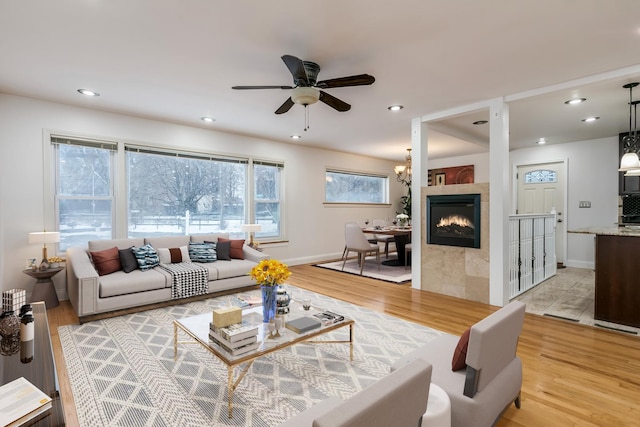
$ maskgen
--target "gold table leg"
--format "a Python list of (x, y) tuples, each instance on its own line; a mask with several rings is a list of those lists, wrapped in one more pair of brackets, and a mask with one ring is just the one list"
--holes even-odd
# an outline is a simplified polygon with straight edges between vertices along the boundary
[(232, 419), (233, 408), (232, 401), (234, 392), (252, 365), (254, 360), (250, 360), (247, 364), (245, 368), (241, 371), (239, 376), (234, 382), (233, 377), (233, 366), (228, 366), (228, 417)]
[(350, 355), (350, 361), (353, 361), (353, 353), (354, 333), (354, 325), (353, 323), (349, 325), (349, 335)]
[(174, 322), (174, 361), (177, 361), (177, 354), (178, 350), (177, 348), (178, 344), (177, 333), (178, 335), (177, 326)]

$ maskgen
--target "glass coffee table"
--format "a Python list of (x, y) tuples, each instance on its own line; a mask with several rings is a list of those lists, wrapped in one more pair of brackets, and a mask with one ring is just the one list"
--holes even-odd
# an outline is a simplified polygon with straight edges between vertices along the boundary
[[(212, 341), (209, 337), (210, 322), (212, 322), (212, 316), (211, 312), (185, 318), (174, 321), (174, 360), (177, 360), (178, 352), (178, 344), (199, 344), (209, 351), (226, 365), (228, 370), (228, 414), (230, 419), (233, 414), (232, 398), (234, 392), (256, 359), (276, 351), (292, 346), (301, 342), (319, 344), (348, 343), (350, 347), (349, 352), (350, 360), (353, 361), (354, 326), (355, 322), (345, 316), (343, 320), (333, 323), (324, 323), (319, 327), (303, 333), (297, 333), (284, 327), (280, 331), (280, 337), (271, 338), (266, 324), (262, 324), (262, 306), (243, 309), (243, 320), (255, 324), (258, 328), (258, 345), (257, 349), (238, 356), (233, 355)], [(286, 323), (301, 317), (310, 317), (323, 311), (318, 309), (303, 310), (300, 304), (292, 301), (290, 313), (283, 316)], [(349, 327), (349, 340), (314, 340), (314, 338), (343, 327)], [(178, 341), (179, 330), (195, 341)], [(235, 368), (245, 363), (236, 378), (234, 372)]]

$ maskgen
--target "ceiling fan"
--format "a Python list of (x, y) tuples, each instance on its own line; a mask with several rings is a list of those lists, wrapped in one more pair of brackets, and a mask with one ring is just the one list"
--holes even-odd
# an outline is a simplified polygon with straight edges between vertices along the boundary
[(363, 74), (331, 79), (321, 81), (317, 81), (317, 76), (320, 70), (320, 66), (314, 62), (308, 61), (304, 61), (292, 55), (284, 55), (281, 57), (293, 77), (293, 86), (233, 86), (232, 89), (242, 90), (265, 89), (280, 89), (291, 90), (291, 95), (275, 112), (275, 114), (282, 114), (287, 112), (295, 104), (307, 106), (320, 101), (340, 112), (350, 111), (351, 106), (345, 102), (325, 92), (320, 89), (329, 89), (339, 87), (370, 85), (374, 83), (375, 79), (372, 75)]

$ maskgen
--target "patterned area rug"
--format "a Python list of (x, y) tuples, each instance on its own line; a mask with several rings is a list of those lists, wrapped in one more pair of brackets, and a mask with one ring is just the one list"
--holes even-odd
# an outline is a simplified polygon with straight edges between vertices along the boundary
[[(410, 267), (406, 268), (403, 266), (392, 266), (381, 264), (379, 272), (374, 257), (367, 257), (365, 263), (362, 275), (367, 277), (397, 284), (403, 284), (411, 281), (411, 271)], [(356, 258), (346, 260), (347, 261), (342, 271), (343, 260), (320, 264), (316, 264), (315, 266), (343, 272), (351, 274), (360, 275), (360, 269)], [(385, 261), (384, 256), (381, 256), (381, 262)]]
[[(172, 320), (211, 311), (229, 304), (233, 296), (220, 297), (87, 323), (60, 327), (59, 332), (80, 426), (275, 426), (307, 408), (332, 396), (346, 399), (387, 374), (390, 366), (396, 359), (441, 334), (435, 330), (291, 286), (287, 287), (295, 302), (310, 297), (314, 306), (346, 315), (356, 320), (355, 331), (354, 362), (349, 362), (349, 346), (345, 344), (299, 344), (256, 360), (236, 391), (233, 400), (234, 414), (231, 420), (227, 414), (227, 368), (211, 354), (199, 345), (179, 345), (178, 361), (174, 361)], [(348, 327), (326, 334), (326, 340), (347, 340)], [(246, 297), (260, 297), (257, 290), (241, 293)]]

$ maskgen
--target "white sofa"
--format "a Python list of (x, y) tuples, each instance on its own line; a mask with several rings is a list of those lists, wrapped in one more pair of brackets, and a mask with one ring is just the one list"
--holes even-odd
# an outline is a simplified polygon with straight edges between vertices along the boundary
[[(137, 269), (128, 273), (121, 271), (99, 276), (91, 260), (90, 253), (116, 247), (120, 249), (143, 246), (149, 244), (155, 248), (177, 248), (183, 246), (188, 246), (189, 242), (200, 243), (207, 241), (217, 242), (218, 237), (229, 238), (228, 233), (217, 233), (186, 236), (172, 236), (103, 240), (88, 241), (88, 247), (72, 247), (67, 250), (67, 290), (71, 303), (79, 318), (81, 323), (98, 314), (171, 300), (171, 275), (159, 266), (145, 271)], [(261, 259), (266, 259), (270, 257), (244, 244), (243, 249), (244, 259), (220, 260), (208, 263), (193, 263), (206, 268), (208, 272), (208, 294), (256, 285), (247, 274)]]

